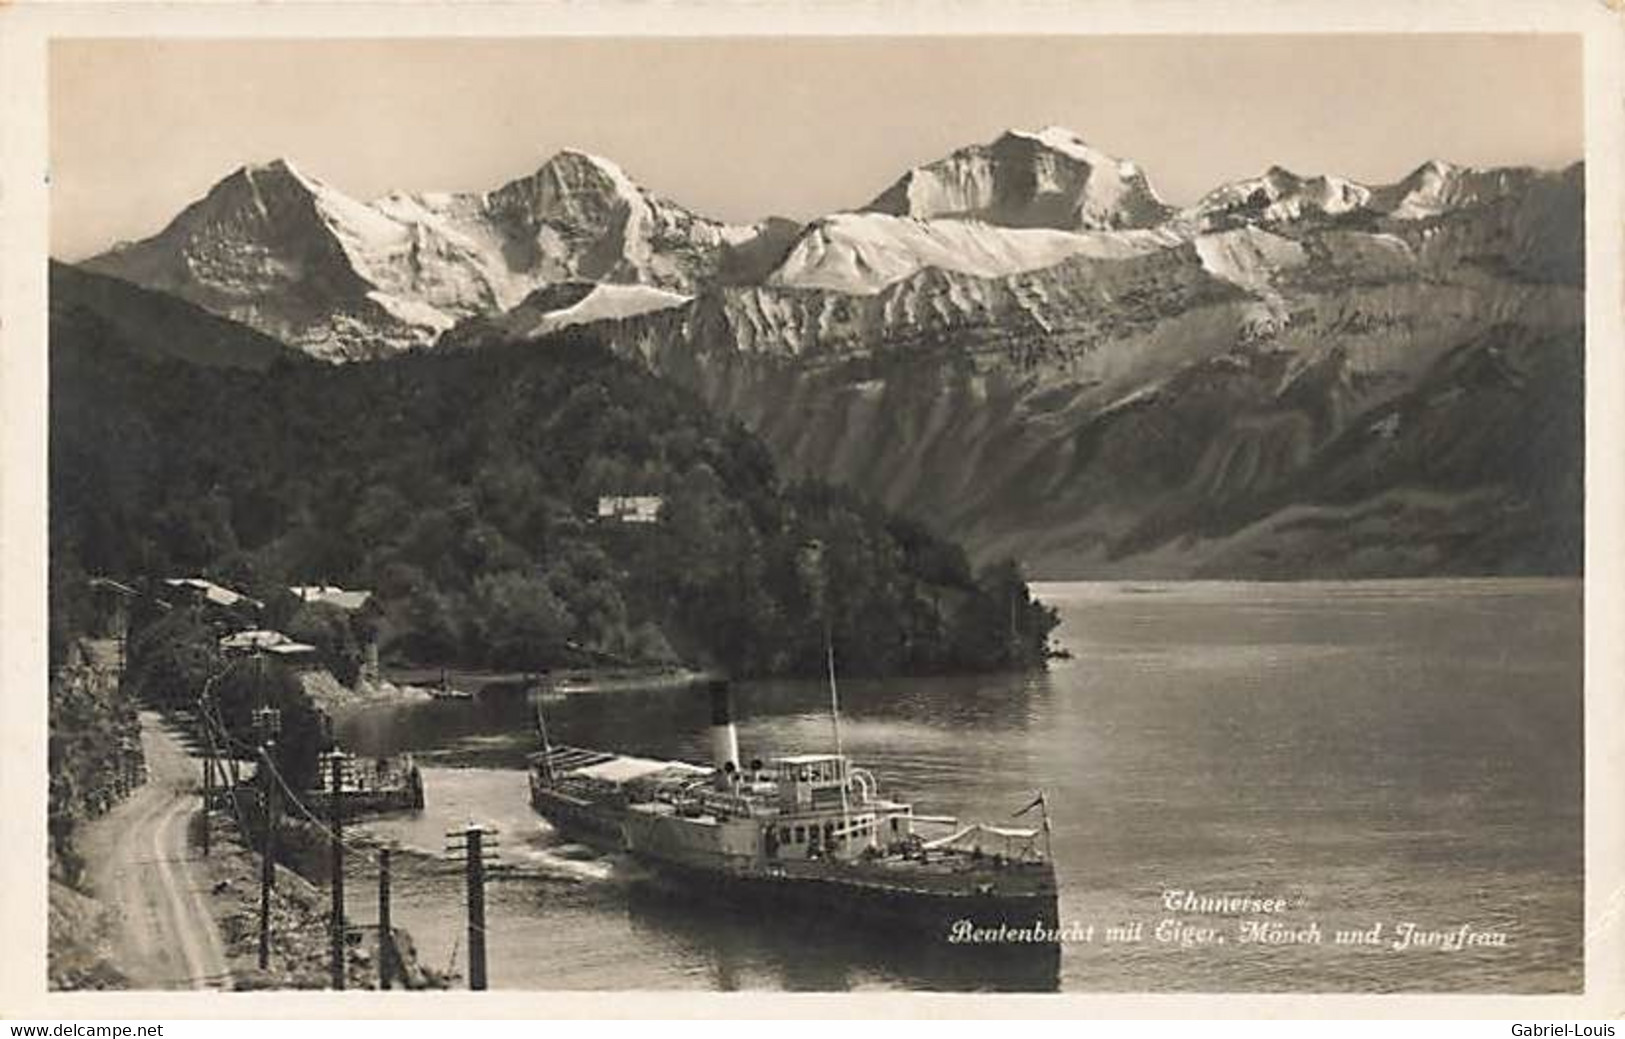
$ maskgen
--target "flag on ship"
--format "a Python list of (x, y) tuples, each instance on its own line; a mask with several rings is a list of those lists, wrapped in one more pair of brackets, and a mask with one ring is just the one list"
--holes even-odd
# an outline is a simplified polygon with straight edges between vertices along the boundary
[(1035, 808), (1041, 809), (1042, 823), (1041, 827), (1044, 841), (1044, 855), (1046, 860), (1053, 861), (1052, 850), (1050, 846), (1051, 838), (1051, 828), (1046, 799), (1043, 792), (1039, 791), (1033, 800), (1024, 807), (1012, 815), (1012, 818), (1018, 818), (1025, 815)]
[(1012, 814), (1012, 818), (1018, 818), (1025, 815), (1035, 808), (1042, 808), (1046, 827), (1048, 823), (1047, 812), (1047, 803), (1043, 793), (1039, 792), (1034, 800), (1018, 811)]

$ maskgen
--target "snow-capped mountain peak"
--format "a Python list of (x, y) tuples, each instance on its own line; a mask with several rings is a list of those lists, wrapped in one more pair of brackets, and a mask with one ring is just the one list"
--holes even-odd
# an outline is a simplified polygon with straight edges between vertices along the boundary
[(1014, 128), (1004, 131), (1007, 136), (1028, 139), (1039, 143), (1050, 149), (1061, 153), (1082, 162), (1097, 162), (1104, 154), (1089, 146), (1082, 137), (1070, 129), (1056, 125), (1048, 125), (1036, 131)]
[(1287, 223), (1309, 216), (1336, 216), (1366, 207), (1372, 198), (1372, 189), (1344, 178), (1327, 175), (1303, 176), (1279, 164), (1271, 166), (1260, 176), (1235, 181), (1215, 189), (1179, 215), (1177, 223), (1187, 228), (1200, 231), (1223, 229), (1249, 223), (1267, 225)]
[(618, 163), (601, 155), (583, 149), (567, 146), (558, 151), (548, 162), (553, 163), (584, 164), (594, 167), (619, 185), (632, 186), (633, 190), (638, 190), (624, 170)]
[[(1559, 265), (1577, 266), (1545, 225), (1567, 219), (1584, 181), (1578, 166), (1555, 176), (1528, 169), (1475, 169), (1430, 159), (1397, 183), (1374, 189), (1335, 175), (1303, 175), (1280, 165), (1219, 188), (1177, 214), (1160, 199), (1137, 164), (1098, 149), (1069, 128), (1012, 129), (907, 171), (868, 206), (801, 224), (783, 219), (734, 226), (704, 217), (640, 185), (615, 161), (573, 146), (553, 153), (531, 172), (488, 192), (391, 192), (364, 203), (282, 157), (245, 165), (225, 177), (154, 236), (85, 261), (86, 268), (174, 294), (326, 359), (353, 359), (429, 345), (458, 322), (495, 315), (525, 303), (535, 328), (670, 309), (709, 290), (738, 287), (876, 297), (917, 275), (992, 280), (1064, 265), (1101, 270), (1190, 245), (1221, 280), (1268, 299), (1275, 271), (1302, 260), (1274, 239), (1347, 231), (1321, 251), (1441, 263), (1507, 239), (1536, 246), (1551, 239)], [(614, 287), (564, 306), (532, 297), (535, 290), (567, 284)], [(1474, 213), (1444, 234), (1396, 244), (1388, 238), (1435, 231), (1406, 224)]]
[(276, 196), (285, 198), (314, 196), (320, 188), (313, 179), (308, 178), (286, 159), (275, 159), (245, 164), (215, 184), (204, 198), (177, 216), (176, 222), (201, 216), (201, 208), (206, 206), (212, 211), (245, 205), (261, 210), (268, 196)]
[(1537, 174), (1528, 168), (1479, 169), (1430, 158), (1400, 181), (1381, 190), (1376, 206), (1394, 219), (1411, 220), (1433, 217), (1450, 210), (1487, 204), (1523, 190)]
[(1161, 222), (1170, 212), (1137, 166), (1092, 147), (1076, 132), (1050, 125), (1038, 131), (1008, 130), (990, 143), (964, 147), (943, 158), (912, 169), (864, 208), (868, 211), (922, 219), (951, 218), (972, 219), (1012, 227), (1043, 227), (1060, 230), (1095, 230), (1149, 227)]
[[(763, 263), (753, 252), (785, 233), (775, 225), (736, 227), (702, 217), (639, 186), (616, 162), (578, 149), (564, 149), (535, 171), (488, 193), (390, 192), (369, 202), (360, 201), (280, 158), (234, 170), (154, 237), (85, 261), (87, 268), (175, 294), (225, 316), (242, 321), (317, 356), (339, 360), (373, 356), (428, 344), (460, 319), (512, 308), (539, 286), (575, 281), (651, 286), (672, 295), (689, 293), (721, 272)], [(616, 299), (611, 309), (653, 300), (635, 294)]]
[(568, 208), (568, 199), (573, 196), (593, 196), (608, 204), (637, 205), (659, 201), (612, 160), (578, 148), (566, 147), (551, 155), (531, 174), (517, 178), (488, 195), (487, 200), (494, 206), (510, 205), (518, 201), (538, 209), (538, 216), (548, 217), (556, 207)]
[(303, 176), (292, 161), (286, 157), (278, 156), (273, 158), (254, 163), (247, 164), (243, 167), (244, 171), (250, 173), (283, 174), (299, 178)]
[(1040, 227), (1005, 227), (978, 220), (948, 219), (927, 220), (870, 212), (836, 214), (811, 224), (768, 280), (770, 285), (870, 295), (928, 268), (988, 278), (1051, 267), (1075, 256), (1116, 259), (1142, 255), (1178, 244), (1182, 240), (1170, 232), (1148, 229), (1076, 232)]
[(1463, 168), (1440, 158), (1430, 158), (1424, 162), (1413, 172), (1411, 176), (1449, 176)]

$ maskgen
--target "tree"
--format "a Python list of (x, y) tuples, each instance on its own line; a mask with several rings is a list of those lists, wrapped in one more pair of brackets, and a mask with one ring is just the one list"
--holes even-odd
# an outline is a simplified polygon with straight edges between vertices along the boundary
[(128, 666), (132, 686), (140, 696), (162, 706), (191, 708), (202, 693), (205, 681), (224, 672), (226, 663), (213, 628), (206, 624), (197, 608), (176, 608), (134, 635), (128, 644)]
[[(272, 603), (263, 622), (317, 645), (337, 676), (353, 679), (359, 632), (330, 615), (310, 614), (270, 588), (315, 578), (374, 590), (389, 651), (427, 663), (546, 663), (572, 654), (567, 641), (634, 659), (672, 652), (740, 674), (813, 674), (823, 669), (822, 621), (794, 564), (806, 539), (824, 540), (830, 577), (829, 614), (845, 671), (873, 674), (1001, 667), (1033, 654), (1009, 652), (1007, 595), (974, 581), (962, 550), (852, 492), (814, 482), (783, 486), (765, 445), (737, 423), (714, 416), (691, 393), (612, 356), (589, 332), (567, 329), (540, 351), (531, 344), (498, 345), (472, 353), (412, 355), (378, 365), (277, 367), (266, 373), (234, 373), (146, 362), (82, 345), (53, 328), (52, 539), (66, 555), (52, 570), (53, 604), (71, 605), (72, 564), (114, 577), (173, 573), (177, 559)], [(593, 517), (600, 492), (659, 493), (665, 506), (654, 524), (597, 523)], [(1043, 617), (1018, 609), (1018, 630), (1040, 643)], [(141, 480), (100, 463), (129, 449)]]
[(546, 579), (518, 572), (506, 572), (478, 578), (475, 583), (471, 605), (481, 642), (489, 654), (491, 664), (516, 667), (543, 667), (564, 656), (577, 624), (575, 616), (554, 593)]
[(238, 657), (229, 671), (210, 686), (211, 698), (227, 733), (239, 752), (254, 745), (262, 735), (254, 726), (255, 711), (269, 707), (279, 712), (279, 727), (272, 756), (278, 770), (295, 791), (314, 788), (319, 756), (332, 742), (325, 720), (305, 691), (297, 673), (278, 660), (267, 657)]
[(427, 662), (447, 662), (461, 659), (464, 653), (465, 631), (471, 622), (466, 596), (444, 592), (432, 582), (426, 581), (409, 594), (404, 610), (405, 630), (397, 644), (411, 659)]
[(330, 603), (313, 602), (302, 604), (289, 620), (286, 633), (295, 640), (315, 646), (325, 667), (342, 683), (348, 686), (354, 684), (363, 661), (363, 654), (349, 615), (345, 610)]

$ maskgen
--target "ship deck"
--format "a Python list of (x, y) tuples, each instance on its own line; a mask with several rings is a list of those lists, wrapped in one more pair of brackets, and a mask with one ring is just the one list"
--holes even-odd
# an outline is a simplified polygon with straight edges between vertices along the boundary
[(613, 753), (564, 745), (560, 745), (529, 755), (529, 759), (532, 764), (546, 764), (554, 773), (561, 774), (607, 762), (622, 756)]
[[(906, 855), (895, 852), (854, 859), (761, 858), (740, 872), (767, 880), (819, 882), (901, 892), (964, 895), (984, 888), (1018, 896), (1054, 894), (1055, 882), (1051, 863), (1046, 859), (1013, 860), (952, 850), (928, 850)], [(557, 778), (586, 781), (599, 778), (599, 773), (625, 771), (629, 774), (651, 774), (669, 769), (701, 774), (706, 770), (681, 762), (666, 762), (565, 745), (530, 755), (532, 765), (546, 766)], [(696, 805), (685, 811), (664, 799), (623, 801), (615, 811), (643, 816), (668, 817), (679, 815), (695, 825), (717, 824), (721, 819)], [(575, 782), (553, 787), (553, 795), (590, 810), (599, 803), (590, 792), (575, 791)], [(885, 800), (869, 807), (907, 807)], [(777, 811), (764, 811), (763, 820), (769, 820)]]

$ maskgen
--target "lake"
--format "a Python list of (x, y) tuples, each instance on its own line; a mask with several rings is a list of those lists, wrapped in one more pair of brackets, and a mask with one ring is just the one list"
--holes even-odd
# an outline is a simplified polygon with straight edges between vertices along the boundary
[[(400, 841), (394, 911), (428, 963), (465, 969), (462, 872), (444, 855), (445, 833), (475, 819), (501, 828), (503, 865), (487, 887), (487, 946), (492, 987), (523, 989), (849, 990), (1058, 988), (1065, 991), (1576, 992), (1583, 982), (1583, 590), (1579, 581), (1481, 579), (1322, 583), (1043, 584), (1035, 589), (1062, 616), (1055, 640), (1072, 654), (1040, 673), (842, 682), (843, 746), (919, 812), (1002, 822), (1044, 790), (1051, 815), (1062, 919), (1093, 936), (1064, 944), (1059, 967), (1038, 978), (936, 957), (811, 923), (740, 916), (648, 894), (637, 864), (563, 842), (527, 806), (524, 755), (536, 746), (528, 706), (516, 699), (375, 706), (339, 719), (339, 740), (363, 754), (412, 751), (426, 770), (427, 810), (357, 825), (359, 839)], [(674, 693), (579, 696), (546, 708), (554, 741), (705, 761), (707, 714), (703, 689)], [(739, 682), (734, 696), (744, 756), (830, 749), (827, 687), (815, 682)], [(1279, 901), (1277, 912), (1200, 911), (1164, 901), (1173, 892)], [(352, 854), (349, 913), (359, 923), (375, 921), (373, 862)]]

